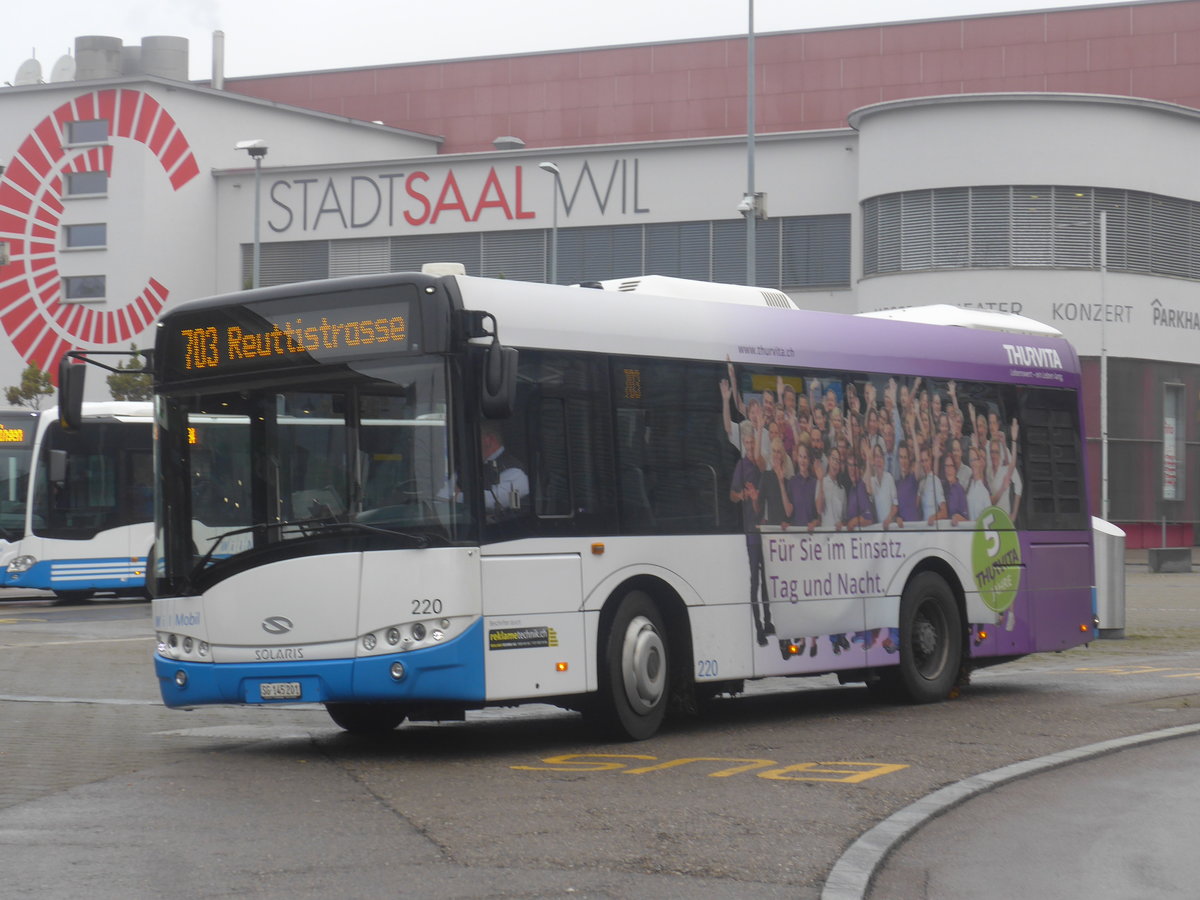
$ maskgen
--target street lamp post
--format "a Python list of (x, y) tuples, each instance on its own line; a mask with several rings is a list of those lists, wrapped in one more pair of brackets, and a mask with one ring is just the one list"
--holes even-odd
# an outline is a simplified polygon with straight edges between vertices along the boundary
[[(1101, 500), (1102, 518), (1109, 520), (1109, 450), (1108, 427), (1108, 353), (1105, 321), (1106, 317), (1101, 315), (1100, 378), (1101, 479)], [(1108, 267), (1107, 254), (1108, 230), (1107, 211), (1102, 210), (1099, 215), (1100, 241), (1100, 291), (1101, 309), (1105, 311), (1107, 302), (1107, 271)]]
[(756, 259), (756, 236), (758, 213), (755, 179), (755, 55), (754, 0), (748, 0), (747, 59), (747, 190), (742, 202), (748, 209), (739, 209), (745, 216), (747, 224), (746, 243), (746, 284), (753, 287), (757, 282)]
[(541, 169), (552, 174), (554, 181), (554, 194), (552, 200), (552, 216), (551, 241), (549, 267), (549, 282), (557, 285), (558, 231), (558, 198), (561, 191), (561, 175), (559, 167), (553, 162), (545, 161), (538, 164)]
[(261, 169), (262, 159), (266, 156), (268, 149), (266, 142), (260, 139), (237, 142), (235, 149), (247, 151), (255, 164), (254, 230), (253, 239), (252, 285), (255, 289), (260, 286), (261, 254), (260, 233), (261, 211)]

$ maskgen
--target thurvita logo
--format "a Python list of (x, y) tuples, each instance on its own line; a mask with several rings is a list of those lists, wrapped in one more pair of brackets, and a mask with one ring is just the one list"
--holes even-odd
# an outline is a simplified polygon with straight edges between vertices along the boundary
[(1028, 367), (1049, 368), (1061, 370), (1064, 366), (1056, 349), (1019, 345), (1002, 344), (1010, 364)]
[(0, 271), (0, 322), (22, 359), (49, 371), (66, 350), (123, 345), (151, 325), (167, 301), (169, 289), (152, 276), (141, 293), (116, 307), (111, 297), (103, 311), (78, 302), (66, 302), (57, 258), (65, 182), (68, 174), (102, 171), (112, 177), (113, 157), (112, 144), (68, 148), (65, 133), (69, 123), (102, 120), (108, 123), (108, 137), (132, 140), (145, 146), (156, 157), (175, 192), (199, 175), (199, 167), (182, 130), (157, 100), (140, 90), (110, 89), (83, 94), (53, 110), (23, 141), (0, 179), (0, 239), (9, 243), (10, 263)]
[(987, 507), (980, 516), (973, 539), (972, 552), (972, 564), (976, 584), (985, 605), (997, 614), (1005, 613), (1012, 605), (1020, 585), (1021, 573), (1021, 552), (1018, 537), (1010, 517), (1000, 507)]

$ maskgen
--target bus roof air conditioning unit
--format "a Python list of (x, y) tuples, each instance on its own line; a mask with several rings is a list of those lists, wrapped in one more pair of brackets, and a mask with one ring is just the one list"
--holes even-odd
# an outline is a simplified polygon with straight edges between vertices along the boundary
[(656, 275), (647, 275), (642, 277), (607, 280), (599, 282), (605, 290), (639, 293), (658, 296), (748, 305), (769, 306), (792, 309), (798, 308), (786, 293), (772, 289), (709, 282)]

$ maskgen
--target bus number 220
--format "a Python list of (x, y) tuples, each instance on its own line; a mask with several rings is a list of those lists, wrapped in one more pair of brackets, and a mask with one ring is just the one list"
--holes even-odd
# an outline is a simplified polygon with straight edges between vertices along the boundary
[(431, 599), (412, 599), (412, 615), (440, 615), (443, 610), (443, 603), (441, 599), (437, 598)]
[(701, 659), (697, 661), (697, 678), (713, 678), (718, 676), (718, 661), (714, 659)]

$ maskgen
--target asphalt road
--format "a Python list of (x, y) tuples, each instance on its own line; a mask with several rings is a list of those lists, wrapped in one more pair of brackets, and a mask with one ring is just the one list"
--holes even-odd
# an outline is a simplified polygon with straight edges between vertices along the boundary
[[(539, 706), (471, 714), (466, 723), (407, 724), (382, 740), (362, 740), (340, 733), (318, 708), (167, 710), (160, 706), (149, 660), (153, 642), (146, 604), (104, 603), (54, 608), (41, 599), (0, 601), (0, 885), (12, 897), (158, 897), (167, 890), (187, 896), (390, 897), (821, 897), (832, 872), (872, 830), (977, 776), (1079, 748), (1200, 722), (1200, 575), (1155, 575), (1127, 566), (1127, 638), (980, 671), (958, 701), (923, 707), (886, 706), (830, 678), (757, 684), (747, 696), (718, 702), (706, 718), (672, 724), (649, 742), (598, 744), (573, 714)], [(1197, 739), (1183, 738), (1001, 783), (904, 832), (908, 838), (877, 853), (873, 898), (984, 896), (982, 884), (1019, 896), (1020, 879), (1054, 864), (1072, 888), (1071, 871), (1094, 866), (1096, 852), (1116, 863), (1129, 848), (1126, 879), (1143, 870), (1122, 835), (1121, 815), (1143, 830), (1158, 808), (1164, 823), (1138, 853), (1166, 885), (1190, 872), (1146, 854), (1169, 836), (1172, 795), (1194, 810), (1194, 797), (1181, 789), (1137, 809), (1129, 799), (1148, 784), (1179, 784), (1194, 774)], [(1120, 772), (1121, 800), (1101, 812), (1064, 805), (1071, 798), (1104, 797)], [(1072, 842), (1060, 859), (1040, 845), (1038, 826)], [(969, 881), (978, 850), (991, 866), (986, 880)], [(1024, 890), (1031, 896), (1132, 896)]]

